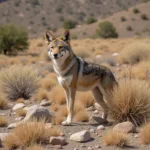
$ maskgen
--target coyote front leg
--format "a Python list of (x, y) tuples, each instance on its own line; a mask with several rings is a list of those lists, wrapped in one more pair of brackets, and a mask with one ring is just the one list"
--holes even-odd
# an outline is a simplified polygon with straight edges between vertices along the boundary
[(74, 106), (75, 98), (76, 90), (73, 88), (68, 88), (66, 89), (65, 87), (66, 98), (66, 102), (68, 111), (68, 115), (66, 120), (62, 122), (62, 125), (70, 125), (71, 124), (74, 113)]

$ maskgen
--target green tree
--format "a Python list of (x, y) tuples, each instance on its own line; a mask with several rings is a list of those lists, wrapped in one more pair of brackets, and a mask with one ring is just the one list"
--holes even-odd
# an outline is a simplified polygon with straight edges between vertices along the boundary
[(96, 31), (96, 32), (99, 37), (107, 39), (108, 38), (117, 38), (118, 37), (118, 33), (117, 33), (116, 29), (112, 23), (108, 21), (103, 21), (105, 22), (101, 22), (99, 25), (97, 30)]
[(8, 53), (15, 51), (20, 51), (25, 50), (28, 46), (28, 34), (26, 30), (22, 27), (17, 27), (11, 24), (6, 24), (8, 25), (0, 25), (0, 53), (8, 54), (6, 53), (10, 52)]

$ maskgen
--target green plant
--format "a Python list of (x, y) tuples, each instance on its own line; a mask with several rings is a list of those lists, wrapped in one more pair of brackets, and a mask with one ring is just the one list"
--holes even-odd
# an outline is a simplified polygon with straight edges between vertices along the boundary
[(8, 25), (0, 25), (0, 53), (8, 54), (6, 53), (11, 52), (18, 51), (22, 51), (26, 49), (27, 49), (28, 45), (28, 34), (25, 28), (21, 27), (17, 27), (11, 24), (6, 24)]
[(135, 14), (140, 13), (139, 9), (135, 8), (134, 7), (133, 11)]
[(142, 14), (141, 17), (142, 20), (149, 20), (146, 14)]
[(97, 30), (96, 31), (96, 32), (99, 37), (107, 39), (108, 38), (117, 38), (118, 37), (118, 33), (117, 33), (116, 29), (112, 23), (108, 21), (104, 21), (100, 23)]
[(72, 20), (65, 20), (63, 23), (63, 28), (67, 29), (71, 29), (75, 28), (76, 24), (76, 22)]
[(31, 66), (15, 65), (9, 66), (11, 67), (1, 69), (0, 76), (0, 88), (3, 93), (5, 93), (8, 99), (15, 100), (19, 98), (22, 98), (27, 99), (31, 97), (37, 90), (39, 86), (39, 80), (38, 73), (34, 68), (34, 67), (30, 65)]
[(97, 21), (97, 19), (93, 17), (88, 17), (86, 21), (87, 24), (91, 24)]

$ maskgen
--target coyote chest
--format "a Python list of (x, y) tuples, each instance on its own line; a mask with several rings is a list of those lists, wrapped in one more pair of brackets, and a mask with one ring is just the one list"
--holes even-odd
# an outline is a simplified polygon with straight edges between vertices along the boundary
[(57, 77), (59, 84), (63, 85), (61, 86), (67, 86), (68, 88), (71, 84), (73, 77), (73, 75), (72, 75), (65, 77), (59, 76)]

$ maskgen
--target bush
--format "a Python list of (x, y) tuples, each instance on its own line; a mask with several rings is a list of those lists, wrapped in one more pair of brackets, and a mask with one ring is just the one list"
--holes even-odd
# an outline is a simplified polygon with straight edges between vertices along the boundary
[(91, 24), (97, 21), (97, 19), (93, 17), (88, 17), (86, 21), (87, 24)]
[(20, 51), (25, 50), (28, 46), (28, 34), (26, 30), (24, 29), (26, 28), (20, 27), (15, 27), (14, 25), (10, 24), (6, 25), (0, 25), (0, 53), (8, 54), (7, 53), (7, 52)]
[(33, 6), (40, 5), (39, 0), (30, 0), (30, 2), (32, 5)]
[(7, 108), (8, 106), (8, 101), (4, 94), (0, 93), (0, 109), (2, 109), (2, 110)]
[(146, 14), (142, 14), (141, 17), (142, 20), (149, 20)]
[(139, 9), (135, 8), (134, 7), (133, 11), (135, 14), (140, 13)]
[(149, 44), (142, 42), (144, 43), (140, 42), (142, 43), (135, 43), (137, 42), (134, 43), (130, 45), (129, 45), (122, 50), (119, 56), (120, 61), (121, 63), (134, 64), (140, 62), (144, 60), (149, 60), (150, 58), (150, 48)]
[(99, 37), (107, 39), (108, 38), (117, 38), (118, 37), (118, 33), (117, 33), (115, 28), (111, 22), (105, 21), (103, 23), (102, 21), (99, 25), (98, 30), (97, 28), (96, 32)]
[(127, 28), (127, 31), (132, 31), (133, 30), (131, 26), (127, 26), (126, 30)]
[(63, 24), (63, 28), (67, 29), (71, 29), (75, 28), (76, 24), (76, 22), (71, 20), (65, 20)]
[(119, 122), (126, 121), (130, 121), (134, 124), (136, 125), (140, 125), (143, 123), (144, 123), (150, 119), (150, 92), (149, 85), (145, 82), (140, 80), (124, 79), (119, 82), (119, 86), (114, 88), (113, 95), (113, 102), (111, 106), (109, 107), (111, 116), (117, 123)]
[(0, 73), (0, 85), (1, 91), (2, 91), (6, 94), (7, 98), (11, 100), (15, 100), (19, 98), (22, 98), (27, 99), (31, 97), (36, 91), (38, 89), (39, 83), (39, 79), (37, 71), (32, 67), (34, 66), (26, 66), (18, 65), (14, 65), (7, 68), (2, 69)]
[(123, 21), (124, 23), (127, 19), (123, 16), (121, 18), (122, 23)]

